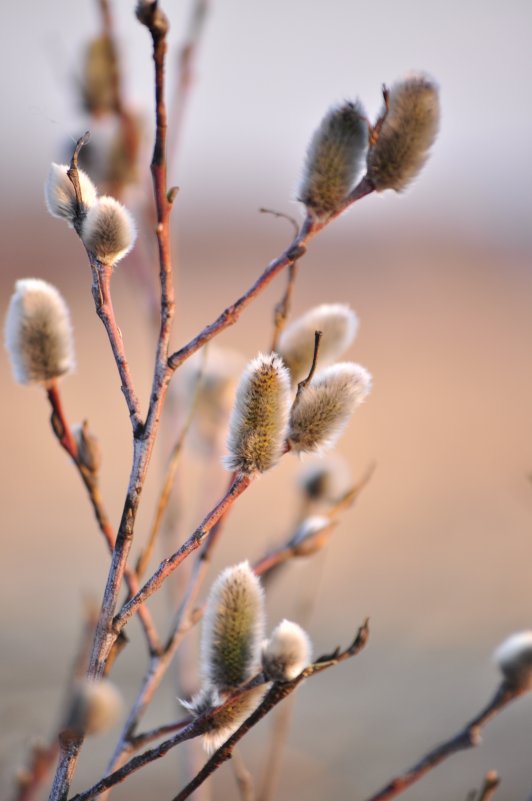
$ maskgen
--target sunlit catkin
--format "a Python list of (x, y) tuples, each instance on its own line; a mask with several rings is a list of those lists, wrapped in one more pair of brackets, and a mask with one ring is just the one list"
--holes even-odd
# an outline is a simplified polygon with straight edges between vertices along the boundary
[(324, 118), (312, 139), (308, 149), (303, 178), (298, 197), (306, 206), (309, 212), (320, 219), (325, 219), (338, 210), (349, 193), (360, 170), (367, 144), (367, 124), (363, 109), (358, 102), (347, 102), (330, 110)]
[(333, 446), (342, 432), (355, 408), (367, 397), (371, 387), (371, 376), (365, 368), (353, 363), (339, 363), (324, 370), (308, 385), (294, 405), (291, 412), (288, 438), (292, 450), (299, 453), (305, 452), (320, 451)]
[(78, 170), (78, 177), (81, 195), (81, 206), (79, 206), (74, 187), (67, 174), (69, 166), (52, 163), (45, 185), (45, 200), (48, 211), (51, 215), (65, 220), (73, 227), (75, 221), (80, 221), (87, 213), (89, 209), (96, 203), (97, 197), (96, 188), (86, 173), (82, 170)]
[(5, 323), (5, 343), (10, 359), (15, 380), (22, 384), (40, 383), (45, 384), (73, 370), (75, 365), (73, 338), (69, 312), (66, 303), (56, 288), (43, 280), (30, 278), (17, 281), (9, 306)]
[(350, 191), (359, 172), (366, 150), (368, 135), (368, 128), (363, 109), (358, 102), (352, 103), (348, 102), (331, 109), (324, 117), (309, 146), (299, 196), (311, 214), (320, 219), (325, 219), (339, 210)]
[(208, 596), (202, 632), (201, 661), (202, 675), (205, 685), (212, 686), (221, 692), (228, 691), (239, 686), (253, 675), (260, 660), (260, 648), (263, 637), (265, 619), (263, 590), (258, 579), (246, 561), (223, 571), (214, 583)]
[(263, 644), (262, 655), (262, 664), (265, 677), (273, 681), (289, 681), (297, 677), (310, 663), (312, 649), (310, 639), (305, 631), (298, 624), (284, 619), (273, 631), (269, 639)]
[(104, 264), (112, 265), (124, 258), (134, 245), (136, 237), (136, 229), (134, 221), (130, 213), (119, 201), (109, 196), (102, 196), (91, 208), (83, 221), (81, 229), (81, 238), (88, 251)]
[(439, 128), (439, 106), (438, 87), (432, 79), (424, 75), (414, 75), (394, 84), (388, 95), (388, 110), (384, 109), (381, 117), (382, 125), (375, 141), (370, 147), (367, 158), (367, 175), (377, 191), (382, 191), (386, 189), (403, 190), (417, 175), (425, 163)]
[(260, 354), (249, 363), (240, 380), (231, 416), (228, 440), (229, 455), (225, 458), (225, 464), (229, 469), (243, 473), (263, 472), (274, 466), (282, 455), (288, 420), (290, 400), (290, 380), (288, 371), (279, 356), (273, 353), (269, 355)]
[(512, 689), (523, 691), (532, 689), (532, 630), (526, 630), (509, 636), (497, 649), (494, 654), (494, 658), (508, 686)]
[(315, 342), (315, 331), (322, 331), (320, 343), (319, 356), (319, 368), (327, 366), (338, 360), (354, 340), (358, 327), (358, 320), (354, 311), (346, 304), (335, 303), (333, 304), (322, 304), (311, 309), (288, 325), (281, 334), (277, 349), (289, 370), (292, 383), (296, 384), (307, 376), (312, 364)]

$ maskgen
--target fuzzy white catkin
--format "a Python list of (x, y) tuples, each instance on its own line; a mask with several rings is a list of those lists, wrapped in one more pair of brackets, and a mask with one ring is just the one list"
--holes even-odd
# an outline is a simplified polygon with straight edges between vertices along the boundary
[(366, 369), (357, 364), (345, 362), (334, 365), (319, 373), (305, 389), (291, 410), (288, 439), (292, 450), (297, 453), (322, 451), (334, 445), (345, 427), (355, 409), (365, 400), (371, 388), (371, 376)]
[(236, 688), (253, 676), (260, 659), (260, 649), (264, 634), (265, 616), (263, 591), (259, 580), (246, 561), (234, 566), (226, 568), (215, 581), (208, 596), (202, 630), (201, 651), (201, 672), (204, 685), (213, 687), (222, 692)]
[(116, 686), (107, 679), (97, 680), (84, 680), (79, 682), (75, 689), (65, 727), (88, 735), (101, 733), (112, 727), (118, 720), (123, 710), (123, 699)]
[(249, 363), (242, 376), (238, 386), (235, 401), (231, 415), (228, 440), (229, 455), (224, 459), (228, 469), (244, 473), (263, 472), (274, 466), (282, 455), (286, 435), (290, 404), (290, 379), (288, 371), (277, 353), (268, 355), (260, 354)]
[(272, 681), (289, 681), (297, 677), (310, 663), (312, 648), (310, 639), (305, 631), (297, 624), (285, 619), (274, 629), (269, 639), (264, 643), (262, 651), (262, 665), (265, 676)]
[(367, 160), (367, 175), (378, 192), (387, 189), (402, 191), (416, 176), (425, 164), (438, 131), (440, 114), (439, 106), (438, 87), (431, 78), (423, 74), (413, 74), (394, 84), (389, 92), (387, 113), (383, 110), (384, 120), (376, 141), (369, 149)]
[(309, 310), (286, 327), (280, 336), (277, 350), (290, 372), (292, 384), (296, 384), (307, 376), (312, 364), (315, 342), (315, 331), (322, 331), (320, 343), (319, 356), (319, 368), (328, 366), (338, 360), (353, 341), (358, 329), (358, 320), (356, 314), (347, 304), (332, 303), (322, 304)]
[(109, 265), (115, 264), (126, 256), (132, 248), (136, 239), (136, 227), (133, 218), (127, 209), (118, 201), (114, 198), (109, 196), (102, 196), (89, 210), (82, 223), (81, 232), (81, 238), (88, 251), (104, 264)]
[(17, 281), (15, 285), (15, 291), (11, 298), (5, 322), (5, 345), (9, 355), (15, 380), (22, 384), (41, 383), (45, 384), (73, 370), (75, 365), (73, 338), (69, 312), (65, 301), (56, 288), (43, 280), (30, 278)]
[(78, 169), (78, 176), (83, 207), (79, 210), (74, 187), (67, 174), (70, 166), (52, 163), (45, 185), (45, 202), (50, 215), (66, 220), (71, 226), (80, 213), (82, 217), (97, 202), (97, 190), (88, 175), (82, 170)]
[(494, 654), (494, 659), (507, 683), (513, 688), (523, 690), (532, 690), (532, 630), (526, 630), (509, 636), (496, 650)]

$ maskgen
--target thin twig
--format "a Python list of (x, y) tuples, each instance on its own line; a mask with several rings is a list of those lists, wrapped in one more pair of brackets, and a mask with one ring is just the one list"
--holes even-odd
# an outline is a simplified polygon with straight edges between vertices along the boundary
[(259, 706), (230, 738), (216, 751), (197, 775), (172, 801), (184, 801), (216, 770), (226, 761), (231, 758), (234, 747), (250, 729), (254, 726), (279, 703), (291, 694), (302, 681), (323, 670), (336, 665), (345, 660), (356, 655), (366, 644), (369, 634), (368, 620), (360, 628), (355, 639), (349, 648), (342, 652), (338, 648), (333, 654), (321, 658), (316, 662), (308, 667), (297, 677), (291, 681), (274, 683)]
[(247, 768), (239, 748), (234, 748), (232, 756), (232, 764), (241, 800), (242, 801), (255, 801), (255, 795), (252, 775)]
[(183, 446), (195, 414), (200, 394), (207, 351), (205, 347), (203, 361), (195, 385), (194, 393), (188, 414), (180, 433), (172, 449), (168, 462), (162, 488), (159, 497), (147, 544), (139, 556), (136, 566), (136, 573), (139, 581), (143, 575), (151, 558), (164, 515), (170, 499), (176, 472)]
[(323, 332), (316, 329), (315, 333), (315, 337), (313, 355), (311, 366), (307, 377), (300, 382), (298, 384), (296, 395), (293, 405), (295, 408), (302, 394), (311, 381), (315, 372), (317, 365), (320, 344)]
[(367, 799), (367, 801), (384, 801), (397, 796), (442, 762), (457, 752), (477, 746), (481, 740), (481, 729), (497, 714), (511, 702), (521, 695), (526, 690), (513, 688), (502, 683), (487, 706), (460, 731), (449, 739), (438, 745), (424, 756), (414, 765), (404, 773), (397, 776), (378, 792)]
[[(229, 758), (236, 743), (272, 708), (291, 693), (302, 681), (359, 653), (366, 644), (369, 634), (367, 620), (360, 628), (353, 643), (343, 652), (337, 649), (331, 654), (322, 657), (303, 671), (300, 675), (290, 682), (273, 684), (263, 701), (255, 711), (213, 756), (195, 778), (176, 799), (186, 798), (224, 761)], [(89, 789), (72, 797), (69, 801), (87, 801), (123, 781), (134, 772), (165, 755), (171, 749), (184, 741), (203, 734), (211, 728), (213, 719), (236, 699), (252, 688), (264, 683), (263, 677), (259, 675), (229, 697), (225, 702), (215, 709), (205, 713), (183, 728), (173, 737), (132, 759), (118, 770), (102, 779)]]

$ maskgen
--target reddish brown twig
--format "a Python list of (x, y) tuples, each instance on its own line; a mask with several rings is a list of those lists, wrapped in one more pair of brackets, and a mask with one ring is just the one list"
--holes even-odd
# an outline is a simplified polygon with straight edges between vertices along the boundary
[[(303, 671), (300, 675), (290, 682), (273, 684), (271, 688), (258, 708), (212, 757), (196, 777), (174, 801), (186, 798), (224, 761), (229, 758), (236, 743), (261, 719), (277, 704), (295, 690), (302, 681), (359, 653), (366, 644), (369, 634), (367, 620), (360, 628), (354, 641), (345, 651), (336, 650), (330, 655), (322, 657)], [(179, 731), (176, 735), (153, 748), (133, 758), (118, 770), (101, 780), (88, 790), (73, 797), (69, 801), (87, 801), (123, 781), (134, 772), (165, 755), (172, 748), (184, 741), (200, 735), (209, 730), (212, 720), (219, 712), (252, 687), (262, 684), (264, 680), (262, 676), (258, 676), (232, 695), (219, 707), (202, 715)]]
[(487, 706), (460, 731), (449, 739), (435, 747), (404, 773), (397, 776), (378, 792), (367, 799), (367, 801), (385, 801), (400, 794), (445, 760), (457, 752), (477, 746), (481, 740), (481, 730), (489, 721), (512, 701), (527, 690), (512, 688), (502, 683)]

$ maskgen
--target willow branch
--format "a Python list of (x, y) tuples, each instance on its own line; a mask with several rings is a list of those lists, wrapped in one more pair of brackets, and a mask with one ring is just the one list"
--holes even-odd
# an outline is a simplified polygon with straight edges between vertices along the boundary
[(449, 757), (460, 751), (475, 747), (481, 742), (481, 730), (488, 722), (511, 702), (526, 690), (511, 688), (502, 683), (487, 706), (459, 732), (430, 751), (406, 772), (395, 777), (382, 789), (367, 799), (367, 801), (384, 801), (397, 796)]

